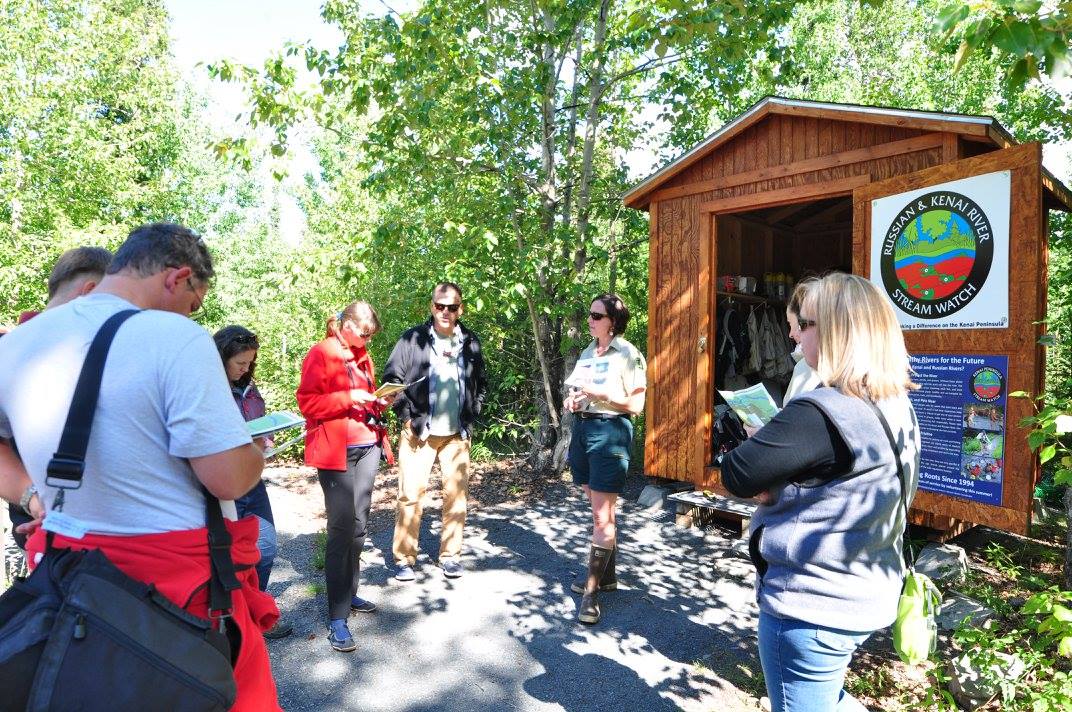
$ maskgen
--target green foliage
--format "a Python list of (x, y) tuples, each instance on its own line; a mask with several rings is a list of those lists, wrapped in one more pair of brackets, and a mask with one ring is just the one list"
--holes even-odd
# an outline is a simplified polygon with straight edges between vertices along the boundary
[[(1072, 702), (1072, 678), (1069, 673), (1068, 657), (1072, 657), (1072, 612), (1065, 604), (1072, 599), (1072, 592), (1051, 588), (1032, 595), (1017, 612), (1007, 606), (1004, 623), (989, 621), (980, 628), (965, 624), (953, 634), (951, 655), (963, 655), (984, 680), (996, 689), (1004, 710), (1054, 711), (1067, 709)], [(930, 684), (921, 703), (921, 708), (951, 710), (957, 709), (947, 690), (949, 679), (945, 666), (940, 661), (930, 673)], [(1024, 671), (1014, 678), (1004, 673), (1009, 655), (1017, 656), (1024, 664)], [(1006, 564), (1013, 563), (1002, 553), (997, 553), (997, 560)], [(994, 562), (994, 552), (988, 552), (988, 559)]]
[[(768, 2), (764, 13), (751, 13), (743, 3), (664, 0), (649, 3), (559, 2), (537, 4), (503, 1), (468, 3), (429, 0), (410, 13), (365, 16), (353, 2), (326, 2), (322, 15), (342, 28), (348, 42), (336, 52), (290, 44), (256, 71), (220, 62), (209, 71), (222, 80), (244, 81), (251, 94), (251, 124), (274, 131), (273, 155), (284, 151), (294, 124), (311, 117), (326, 131), (320, 146), (323, 183), (310, 185), (310, 225), (347, 247), (346, 282), (384, 311), (394, 328), (424, 318), (425, 294), (436, 279), (450, 278), (465, 287), (467, 322), (485, 337), (493, 378), (486, 435), (498, 447), (548, 447), (554, 439), (564, 377), (587, 338), (583, 317), (592, 296), (613, 287), (637, 313), (647, 304), (644, 216), (623, 209), (619, 197), (627, 186), (625, 157), (651, 127), (640, 111), (649, 101), (664, 101), (678, 141), (708, 127), (706, 117), (693, 112), (692, 100), (703, 94), (709, 103), (738, 87), (757, 48), (770, 43), (778, 21), (786, 16), (792, 2)], [(245, 145), (233, 140), (217, 148), (246, 164)], [(317, 91), (306, 90), (298, 80), (300, 70), (318, 77)], [(643, 346), (645, 319), (627, 337)], [(362, 213), (346, 210), (357, 203), (371, 208)], [(338, 225), (340, 214), (353, 222)]]
[(1072, 39), (1072, 1), (1045, 2), (1038, 0), (975, 0), (967, 3), (957, 2), (947, 5), (937, 18), (936, 29), (959, 42), (955, 67), (959, 69), (974, 53), (1000, 53), (1006, 62), (1006, 80), (1012, 86), (1021, 87), (1028, 79), (1038, 79), (1043, 73), (1054, 79), (1066, 78), (1072, 71), (1072, 55), (1069, 50)]
[(314, 569), (318, 571), (323, 571), (326, 564), (326, 556), (327, 532), (322, 530), (317, 532), (314, 537), (313, 544), (313, 551), (311, 557), (311, 563)]
[[(870, 6), (852, 0), (835, 0), (798, 5), (780, 38), (782, 45), (778, 62), (769, 72), (757, 71), (749, 85), (719, 115), (727, 119), (766, 94), (869, 105), (995, 116), (1020, 141), (1060, 142), (1072, 138), (1072, 122), (1065, 99), (1054, 87), (1036, 83), (1021, 88), (1001, 79), (1007, 65), (1002, 57), (978, 52), (965, 59), (954, 73), (956, 42), (935, 31), (934, 22), (947, 0), (921, 0), (909, 3), (882, 2)], [(776, 67), (781, 78), (775, 82), (764, 79)]]
[(216, 211), (225, 176), (204, 146), (209, 142), (198, 115), (204, 107), (181, 88), (170, 62), (165, 11), (157, 0), (6, 0), (0, 8), (0, 196), (0, 291), (6, 296), (0, 308), (0, 322), (10, 322), (21, 310), (42, 308), (44, 299), (43, 284), (54, 261), (64, 249), (89, 244), (115, 247), (132, 227), (146, 221), (173, 219), (202, 230), (209, 215)]

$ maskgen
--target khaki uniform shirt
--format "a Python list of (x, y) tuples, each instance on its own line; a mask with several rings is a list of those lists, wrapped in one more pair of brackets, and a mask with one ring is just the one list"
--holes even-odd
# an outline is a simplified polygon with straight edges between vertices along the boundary
[[(637, 348), (620, 336), (615, 336), (602, 357), (596, 355), (597, 342), (593, 341), (580, 355), (579, 360), (588, 359), (595, 359), (596, 363), (592, 380), (593, 385), (610, 384), (610, 395), (617, 400), (628, 396), (639, 388), (646, 389), (646, 359)], [(615, 409), (603, 401), (591, 400), (583, 410), (590, 413), (600, 413), (620, 415), (624, 412)]]

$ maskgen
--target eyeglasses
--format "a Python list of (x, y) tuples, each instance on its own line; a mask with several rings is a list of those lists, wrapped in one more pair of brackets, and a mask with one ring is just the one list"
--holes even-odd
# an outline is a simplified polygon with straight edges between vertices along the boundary
[(797, 319), (797, 323), (799, 331), (803, 332), (809, 328), (817, 325), (817, 322), (815, 320), (798, 317)]
[(192, 303), (188, 316), (192, 316), (198, 312), (203, 304), (204, 298), (204, 294), (199, 294), (193, 283), (193, 277), (191, 276), (186, 278), (187, 289), (195, 295), (195, 302)]
[(433, 307), (438, 311), (448, 311), (453, 314), (458, 312), (462, 304), (449, 304), (437, 303), (433, 302)]
[(604, 313), (593, 312), (589, 312), (589, 319), (596, 321), (599, 321), (609, 316), (608, 314)]
[(240, 335), (234, 338), (234, 343), (241, 345), (249, 345), (258, 346), (258, 338), (252, 334), (247, 335)]

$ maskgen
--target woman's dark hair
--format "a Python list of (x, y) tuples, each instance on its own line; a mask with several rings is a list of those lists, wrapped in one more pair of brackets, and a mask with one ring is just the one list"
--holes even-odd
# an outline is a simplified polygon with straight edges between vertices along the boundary
[(623, 334), (626, 328), (630, 318), (630, 312), (618, 295), (609, 293), (605, 293), (593, 298), (593, 302), (598, 301), (602, 303), (612, 323), (612, 333), (615, 335)]
[[(213, 337), (221, 358), (225, 366), (228, 360), (237, 355), (246, 351), (259, 349), (259, 343), (255, 334), (244, 327), (236, 325), (230, 325), (218, 330)], [(256, 363), (255, 357), (248, 370), (234, 385), (245, 388), (253, 379)]]

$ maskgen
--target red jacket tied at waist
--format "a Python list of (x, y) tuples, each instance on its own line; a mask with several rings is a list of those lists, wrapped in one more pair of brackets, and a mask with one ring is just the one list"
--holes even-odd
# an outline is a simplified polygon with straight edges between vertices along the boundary
[[(118, 568), (133, 579), (153, 585), (172, 602), (195, 615), (208, 618), (208, 581), (210, 573), (207, 528), (131, 536), (87, 534), (82, 540), (55, 535), (54, 546), (73, 550), (98, 549)], [(279, 619), (279, 611), (271, 595), (259, 591), (254, 567), (260, 556), (256, 546), (258, 527), (256, 517), (247, 517), (239, 521), (225, 521), (233, 539), (231, 551), (241, 589), (232, 593), (233, 619), (240, 629), (242, 642), (234, 672), (238, 695), (232, 710), (243, 711), (279, 710), (267, 649), (261, 634)], [(46, 547), (44, 531), (39, 529), (27, 543), (29, 562), (36, 562)]]

